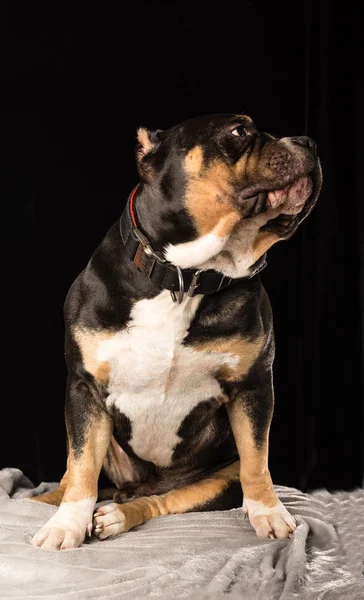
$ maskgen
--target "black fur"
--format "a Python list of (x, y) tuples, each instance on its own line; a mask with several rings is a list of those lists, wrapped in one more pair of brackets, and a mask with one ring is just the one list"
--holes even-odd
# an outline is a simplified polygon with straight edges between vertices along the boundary
[(201, 512), (230, 510), (234, 508), (238, 508), (242, 507), (243, 497), (242, 489), (240, 481), (230, 481), (215, 498), (200, 505), (194, 506), (189, 512)]
[[(136, 203), (137, 218), (141, 229), (151, 242), (155, 250), (162, 250), (167, 243), (177, 244), (194, 240), (198, 234), (192, 218), (183, 203), (188, 178), (183, 168), (183, 160), (189, 150), (198, 144), (203, 148), (205, 165), (217, 160), (233, 165), (243, 154), (259, 156), (263, 166), (272, 159), (275, 139), (259, 131), (249, 118), (233, 115), (211, 115), (192, 120), (151, 137), (152, 150), (146, 154), (138, 150), (139, 169), (143, 182), (139, 187)], [(107, 389), (84, 370), (79, 350), (72, 334), (74, 326), (100, 331), (118, 332), (127, 325), (133, 305), (139, 300), (154, 297), (162, 291), (151, 283), (124, 254), (118, 222), (111, 228), (86, 267), (71, 287), (65, 305), (66, 339), (66, 355), (68, 370), (66, 417), (69, 441), (77, 457), (81, 452), (87, 428), (92, 420), (106, 408)], [(263, 336), (265, 343), (261, 354), (246, 377), (232, 383), (221, 380), (221, 385), (230, 402), (242, 402), (252, 421), (256, 443), (261, 443), (273, 410), (273, 394), (271, 372), (274, 350), (272, 317), (269, 301), (258, 276), (250, 280), (237, 282), (219, 292), (203, 297), (184, 342), (185, 346), (238, 335), (251, 342)], [(181, 441), (174, 450), (172, 464), (163, 469), (136, 456), (130, 445), (133, 423), (117, 410), (109, 411), (114, 421), (114, 436), (135, 466), (139, 481), (127, 484), (120, 494), (125, 499), (151, 493), (160, 493), (191, 483), (237, 460), (238, 454), (225, 406), (216, 398), (206, 398), (183, 421), (178, 432)], [(237, 192), (236, 205), (244, 219), (266, 210), (266, 190), (275, 189), (276, 182), (267, 180), (257, 166), (256, 176), (246, 180)], [(240, 483), (230, 484), (211, 504), (204, 505), (203, 509), (241, 505)], [(301, 149), (306, 170), (312, 170), (315, 188), (310, 206), (305, 208), (305, 216), (314, 204), (320, 184), (309, 149)], [(294, 159), (278, 177), (283, 187), (300, 174)], [(231, 135), (231, 128), (239, 124), (247, 129), (248, 135), (240, 137)], [(301, 221), (289, 219), (287, 234), (291, 235)], [(269, 222), (270, 229), (281, 227), (280, 234), (285, 237), (284, 224)]]

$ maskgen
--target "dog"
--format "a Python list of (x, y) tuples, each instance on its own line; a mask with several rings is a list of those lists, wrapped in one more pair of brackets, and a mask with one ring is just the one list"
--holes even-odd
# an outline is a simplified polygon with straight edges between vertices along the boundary
[[(33, 545), (54, 550), (78, 547), (92, 532), (101, 540), (121, 534), (159, 515), (242, 507), (258, 537), (289, 538), (296, 528), (296, 521), (276, 496), (268, 467), (268, 440), (274, 401), (272, 370), (274, 354), (274, 333), (270, 303), (258, 273), (266, 266), (266, 253), (274, 243), (290, 238), (314, 207), (321, 189), (322, 175), (314, 141), (306, 136), (277, 138), (258, 130), (249, 115), (223, 114), (194, 118), (167, 130), (138, 129), (136, 155), (140, 181), (131, 194), (121, 218), (111, 228), (69, 290), (65, 303), (65, 353), (68, 371), (65, 411), (67, 435), (67, 469), (56, 491), (32, 499), (60, 506), (32, 540)], [(102, 467), (117, 490), (112, 503), (95, 506), (98, 496), (98, 480)]]

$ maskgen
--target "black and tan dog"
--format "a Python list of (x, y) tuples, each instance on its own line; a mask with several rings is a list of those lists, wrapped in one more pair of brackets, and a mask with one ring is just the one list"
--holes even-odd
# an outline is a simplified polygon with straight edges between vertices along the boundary
[[(113, 225), (68, 294), (65, 309), (68, 378), (66, 408), (68, 443), (68, 467), (57, 491), (35, 499), (60, 506), (55, 514), (33, 538), (33, 544), (49, 549), (76, 548), (92, 530), (101, 539), (121, 534), (155, 516), (201, 510), (226, 509), (242, 505), (259, 537), (289, 537), (295, 528), (295, 521), (275, 495), (268, 467), (268, 437), (273, 408), (272, 368), (274, 345), (271, 308), (258, 273), (264, 267), (267, 250), (276, 242), (292, 235), (316, 202), (321, 187), (321, 172), (313, 141), (306, 136), (277, 139), (258, 130), (250, 118), (244, 115), (212, 115), (191, 120), (165, 131), (151, 132), (141, 128), (138, 133), (137, 159), (141, 182), (131, 195), (120, 221)], [(98, 494), (98, 479), (102, 466), (118, 490), (113, 502), (94, 509)]]

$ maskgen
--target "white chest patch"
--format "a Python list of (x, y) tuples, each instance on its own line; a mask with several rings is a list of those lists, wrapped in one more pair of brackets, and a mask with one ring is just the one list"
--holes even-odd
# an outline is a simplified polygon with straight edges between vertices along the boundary
[(107, 403), (108, 408), (115, 406), (131, 421), (132, 432), (129, 443), (136, 455), (159, 466), (170, 466), (174, 449), (181, 440), (177, 433), (183, 420), (197, 404), (212, 397), (222, 396), (222, 390), (213, 373), (223, 365), (235, 367), (239, 358), (229, 353), (199, 351), (181, 345), (201, 300), (201, 296), (190, 298), (186, 296), (181, 305), (173, 304), (169, 291), (163, 291), (156, 298), (149, 300), (141, 300), (134, 305), (127, 328), (111, 338), (100, 343), (97, 352), (97, 361), (107, 361), (111, 367)]

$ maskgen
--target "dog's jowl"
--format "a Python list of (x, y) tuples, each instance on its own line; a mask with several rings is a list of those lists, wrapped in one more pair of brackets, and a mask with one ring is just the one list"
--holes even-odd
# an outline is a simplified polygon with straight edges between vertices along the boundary
[[(68, 442), (68, 467), (57, 491), (34, 499), (60, 506), (55, 514), (33, 538), (33, 544), (50, 549), (76, 548), (93, 531), (101, 539), (121, 534), (155, 516), (192, 511), (224, 509), (241, 506), (259, 537), (289, 537), (295, 528), (295, 521), (275, 495), (268, 467), (268, 437), (273, 408), (272, 366), (274, 353), (274, 340), (270, 305), (258, 273), (266, 264), (266, 253), (274, 243), (291, 236), (315, 204), (321, 187), (321, 172), (314, 142), (305, 136), (278, 139), (258, 130), (247, 115), (210, 115), (185, 122), (166, 131), (138, 130), (137, 158), (140, 182), (131, 194), (120, 220), (114, 224), (70, 290), (65, 305), (67, 382), (66, 419)], [(98, 479), (102, 467), (115, 486), (114, 502), (94, 508), (98, 497)]]

